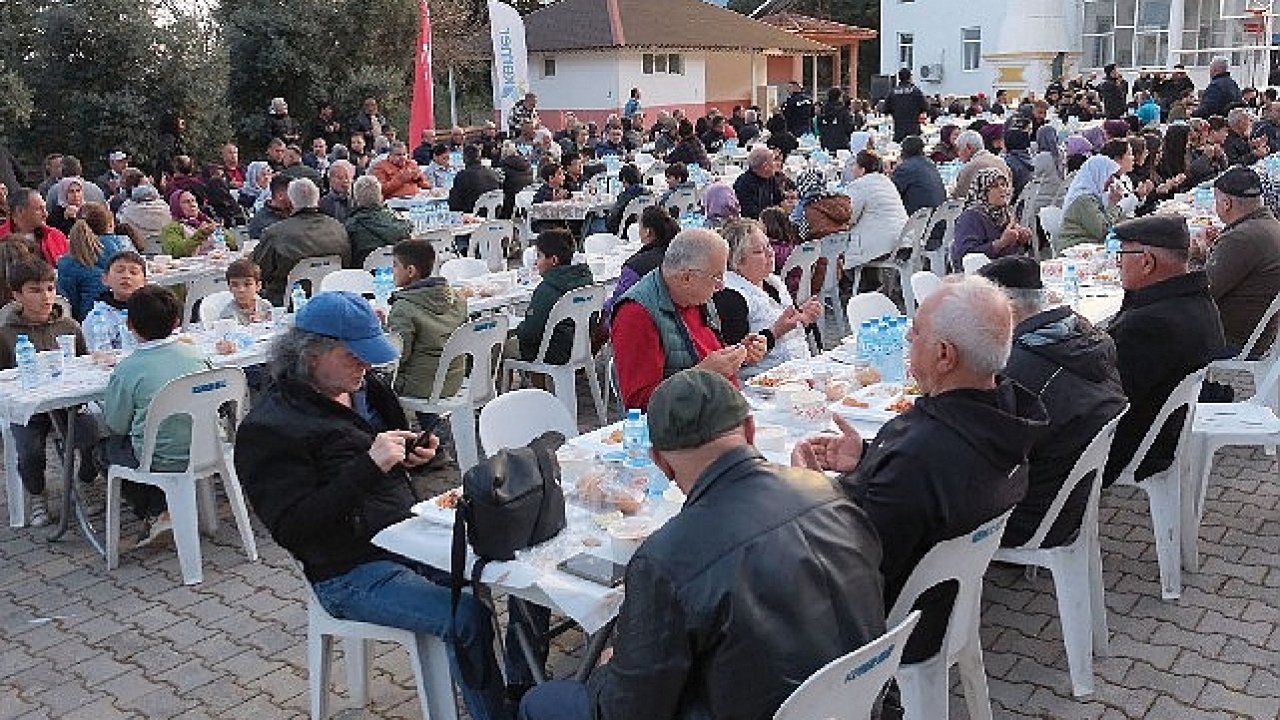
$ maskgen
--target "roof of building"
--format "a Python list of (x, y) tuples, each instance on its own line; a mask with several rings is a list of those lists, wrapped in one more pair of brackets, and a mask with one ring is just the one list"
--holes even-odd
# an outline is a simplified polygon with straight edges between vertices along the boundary
[(532, 52), (546, 52), (619, 48), (656, 48), (749, 51), (789, 54), (829, 54), (835, 52), (832, 47), (784, 31), (774, 26), (699, 0), (561, 0), (525, 16), (527, 49)]
[(815, 18), (790, 12), (781, 12), (759, 18), (760, 21), (774, 26), (787, 32), (799, 35), (812, 40), (839, 43), (855, 40), (870, 40), (878, 37), (878, 32), (872, 29), (848, 25), (829, 20)]

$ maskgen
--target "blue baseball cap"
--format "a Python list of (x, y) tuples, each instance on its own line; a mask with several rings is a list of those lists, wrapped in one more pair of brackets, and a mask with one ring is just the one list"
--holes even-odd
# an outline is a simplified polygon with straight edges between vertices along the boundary
[(332, 291), (316, 293), (305, 305), (295, 318), (295, 327), (304, 331), (341, 340), (348, 349), (361, 360), (372, 365), (381, 365), (394, 360), (400, 355), (393, 345), (387, 340), (380, 323), (369, 302), (361, 296), (350, 292)]

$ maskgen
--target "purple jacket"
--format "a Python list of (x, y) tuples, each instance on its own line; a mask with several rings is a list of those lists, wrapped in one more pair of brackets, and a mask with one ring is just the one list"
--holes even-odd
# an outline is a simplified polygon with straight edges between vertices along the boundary
[(1001, 236), (1001, 231), (986, 213), (975, 207), (962, 212), (956, 221), (954, 239), (951, 251), (951, 260), (953, 268), (961, 268), (964, 255), (971, 253), (981, 253), (992, 259), (1005, 256), (1022, 254), (1025, 250), (1023, 246), (1015, 244), (998, 251), (994, 250), (993, 243)]

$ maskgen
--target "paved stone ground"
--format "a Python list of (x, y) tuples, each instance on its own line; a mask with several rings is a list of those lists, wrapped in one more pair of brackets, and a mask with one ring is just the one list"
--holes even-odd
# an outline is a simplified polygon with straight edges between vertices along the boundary
[[(232, 524), (224, 522), (215, 538), (204, 541), (204, 584), (184, 588), (172, 548), (126, 551), (115, 573), (78, 538), (48, 544), (41, 530), (0, 528), (0, 718), (49, 718), (99, 720), (111, 718), (293, 718), (308, 714), (303, 581), (293, 562), (255, 522), (261, 563), (246, 562)], [(1046, 572), (1029, 581), (1020, 570), (995, 568), (987, 575), (982, 632), (995, 718), (1084, 719), (1280, 718), (1280, 490), (1275, 459), (1255, 450), (1233, 449), (1220, 453), (1210, 489), (1202, 535), (1202, 572), (1187, 575), (1181, 602), (1161, 602), (1146, 497), (1136, 490), (1117, 488), (1105, 493), (1101, 518), (1112, 654), (1097, 661), (1097, 693), (1084, 701), (1071, 698), (1052, 582)], [(397, 647), (379, 645), (365, 718), (418, 718), (420, 714), (406, 655)], [(581, 635), (570, 633), (559, 641), (550, 665), (556, 674), (568, 675), (580, 651)], [(952, 697), (952, 718), (967, 718), (958, 690)], [(434, 477), (432, 490), (457, 482), (456, 474)], [(342, 694), (343, 666), (339, 660), (333, 672)], [(337, 694), (331, 700), (335, 712), (348, 704)], [(349, 708), (342, 717), (362, 716)]]

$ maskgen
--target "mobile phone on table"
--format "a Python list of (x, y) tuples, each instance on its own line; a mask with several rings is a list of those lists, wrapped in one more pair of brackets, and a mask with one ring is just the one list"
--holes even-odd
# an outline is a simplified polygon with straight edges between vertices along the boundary
[(583, 552), (561, 562), (557, 567), (565, 572), (580, 578), (611, 588), (619, 586), (625, 577), (626, 565), (620, 564), (605, 558)]
[(429, 422), (425, 424), (421, 424), (421, 431), (414, 441), (410, 449), (425, 448), (430, 446), (431, 435), (439, 424), (443, 416), (437, 415)]

